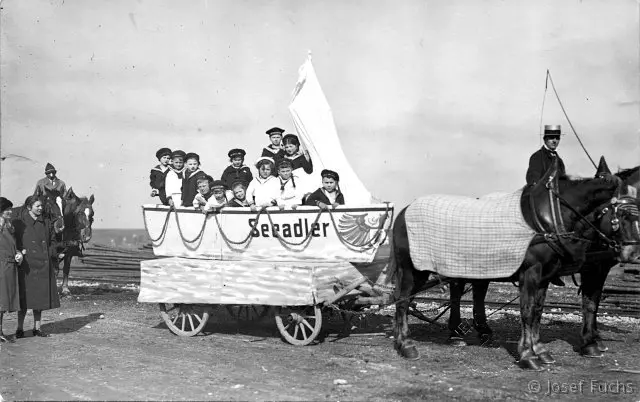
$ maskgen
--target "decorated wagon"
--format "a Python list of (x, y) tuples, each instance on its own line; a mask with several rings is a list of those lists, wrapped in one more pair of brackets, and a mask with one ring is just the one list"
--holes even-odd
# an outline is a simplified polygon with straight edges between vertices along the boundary
[(146, 205), (142, 206), (144, 222), (156, 256), (161, 258), (141, 262), (141, 279), (139, 301), (159, 304), (163, 319), (172, 332), (182, 336), (194, 336), (204, 328), (214, 308), (219, 305), (236, 306), (275, 306), (275, 321), (283, 338), (292, 344), (305, 345), (314, 341), (322, 328), (322, 307), (344, 300), (357, 298), (363, 305), (375, 300), (388, 299), (389, 289), (380, 285), (387, 260), (375, 261), (376, 253), (385, 241), (393, 219), (394, 204), (376, 202), (355, 174), (342, 152), (329, 106), (319, 85), (310, 58), (301, 68), (290, 109), (298, 135), (310, 154), (317, 172), (326, 167), (341, 172), (340, 188), (345, 195), (346, 205), (324, 210), (317, 207), (300, 206), (295, 209), (272, 207), (256, 210), (248, 208), (225, 208), (206, 214), (191, 208), (172, 208), (161, 205)]

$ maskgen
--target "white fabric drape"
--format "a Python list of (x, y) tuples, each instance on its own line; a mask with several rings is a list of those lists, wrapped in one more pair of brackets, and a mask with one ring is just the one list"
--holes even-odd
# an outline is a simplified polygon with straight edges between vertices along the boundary
[(372, 203), (372, 196), (353, 170), (344, 153), (340, 143), (330, 107), (319, 83), (309, 55), (306, 61), (299, 69), (299, 76), (289, 108), (298, 135), (302, 146), (308, 150), (313, 163), (313, 173), (309, 179), (313, 183), (305, 183), (306, 187), (314, 189), (321, 187), (321, 181), (320, 172), (324, 169), (329, 169), (337, 172), (340, 176), (339, 186), (344, 195), (346, 205), (364, 205)]

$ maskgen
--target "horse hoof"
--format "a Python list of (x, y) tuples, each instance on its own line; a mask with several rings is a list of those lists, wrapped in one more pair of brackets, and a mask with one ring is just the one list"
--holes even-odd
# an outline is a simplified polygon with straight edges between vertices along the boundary
[(544, 352), (537, 355), (537, 356), (539, 360), (542, 364), (553, 364), (557, 362), (555, 360), (548, 351), (546, 351)]
[(409, 345), (411, 346), (401, 347), (400, 351), (400, 355), (404, 358), (408, 360), (418, 360), (420, 357), (419, 351), (415, 345)]
[(604, 353), (600, 350), (597, 344), (592, 344), (581, 348), (580, 353), (582, 356), (590, 358), (598, 358), (603, 357)]
[(63, 287), (62, 291), (62, 295), (65, 296), (71, 295), (71, 293), (69, 289), (70, 288), (64, 287)]
[(537, 371), (541, 371), (545, 369), (543, 367), (539, 365), (538, 360), (537, 358), (533, 357), (527, 357), (529, 358), (520, 359), (519, 363), (518, 361), (518, 366), (523, 369), (528, 370)]
[(447, 341), (448, 344), (455, 347), (464, 347), (468, 345), (465, 340), (461, 337), (455, 336), (450, 336)]

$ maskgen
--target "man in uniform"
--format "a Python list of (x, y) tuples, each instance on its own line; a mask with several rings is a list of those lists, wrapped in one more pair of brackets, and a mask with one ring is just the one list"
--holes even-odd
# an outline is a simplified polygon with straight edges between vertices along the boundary
[(34, 194), (40, 189), (41, 194), (45, 194), (47, 189), (51, 191), (57, 191), (62, 197), (66, 192), (66, 184), (56, 176), (57, 172), (55, 168), (51, 163), (47, 163), (45, 169), (45, 173), (46, 177), (42, 178), (37, 182)]
[(539, 179), (543, 177), (555, 158), (558, 160), (558, 171), (560, 176), (565, 175), (565, 166), (562, 160), (556, 151), (560, 141), (561, 133), (561, 125), (545, 125), (543, 139), (544, 143), (541, 149), (532, 154), (529, 161), (529, 166), (526, 175), (526, 181), (528, 185), (534, 185)]
[[(558, 172), (560, 176), (565, 176), (565, 167), (563, 162), (556, 150), (559, 145), (561, 134), (561, 125), (545, 125), (543, 137), (543, 147), (531, 155), (528, 168), (526, 175), (526, 181), (528, 185), (533, 185), (543, 177), (553, 162), (557, 157), (558, 165)], [(564, 282), (558, 276), (549, 281), (556, 286), (564, 286)]]

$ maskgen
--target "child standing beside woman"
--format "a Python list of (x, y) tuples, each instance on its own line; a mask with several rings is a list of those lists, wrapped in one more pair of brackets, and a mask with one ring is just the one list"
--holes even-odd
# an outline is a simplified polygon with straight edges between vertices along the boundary
[(22, 262), (23, 254), (17, 250), (14, 234), (14, 229), (11, 221), (12, 217), (12, 202), (3, 197), (0, 197), (0, 342), (16, 342), (13, 338), (8, 337), (4, 334), (2, 326), (4, 313), (7, 312), (20, 311), (19, 287), (17, 266)]

